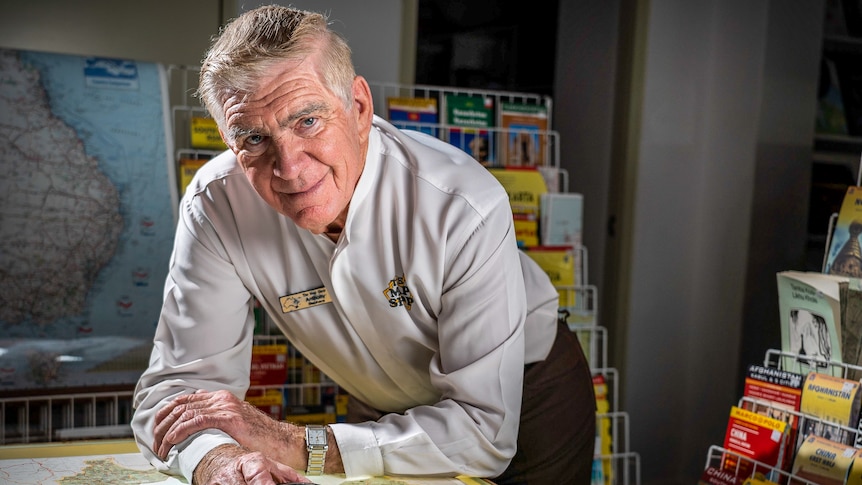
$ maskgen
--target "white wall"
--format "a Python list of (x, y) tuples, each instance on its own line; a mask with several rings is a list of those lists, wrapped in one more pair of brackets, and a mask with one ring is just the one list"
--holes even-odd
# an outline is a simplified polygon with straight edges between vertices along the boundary
[[(328, 13), (332, 28), (346, 38), (353, 51), (353, 59), (358, 74), (364, 76), (369, 82), (412, 83), (416, 48), (415, 29), (418, 0), (365, 0), (361, 1), (349, 0), (282, 0), (268, 3), (274, 3), (304, 9)], [(246, 9), (245, 5), (240, 5), (241, 12)]]
[(244, 10), (262, 3), (279, 3), (305, 9), (329, 12), (334, 29), (346, 37), (353, 50), (357, 71), (371, 81), (411, 83), (415, 57), (415, 29), (418, 0), (309, 0), (249, 3), (236, 0), (151, 0), (140, 2), (105, 0), (40, 0), (36, 1), (0, 0), (0, 47), (37, 50), (70, 54), (117, 57), (170, 64), (197, 66), (223, 21), (234, 17)]
[(0, 47), (92, 56), (100, 56), (183, 65), (199, 65), (212, 35), (218, 32), (222, 16), (219, 2), (208, 0), (153, 0), (142, 2), (106, 0), (39, 0), (35, 1), (15, 0), (0, 0)]
[(618, 196), (619, 186), (610, 187), (615, 83), (618, 41), (619, 0), (580, 0), (576, 2), (560, 2), (557, 23), (558, 54), (555, 63), (553, 127), (560, 133), (560, 165), (569, 172), (569, 191), (580, 193), (584, 196), (584, 244), (588, 250), (588, 263), (589, 282), (601, 290), (604, 286), (604, 261), (608, 235), (609, 199)]
[[(623, 397), (624, 409), (631, 414), (632, 445), (642, 456), (644, 483), (691, 483), (702, 470), (709, 445), (722, 443), (730, 407), (739, 399), (740, 349), (748, 340), (742, 329), (746, 310), (746, 274), (764, 270), (765, 285), (774, 289), (774, 271), (756, 266), (765, 253), (749, 252), (752, 238), (804, 238), (804, 234), (787, 234), (765, 222), (778, 216), (805, 220), (808, 192), (782, 194), (807, 201), (803, 204), (780, 204), (762, 197), (768, 188), (756, 185), (756, 174), (766, 166), (772, 168), (769, 186), (795, 185), (801, 170), (773, 170), (788, 162), (809, 164), (816, 94), (821, 3), (812, 1), (724, 0), (657, 0), (649, 3), (643, 95), (631, 234), (632, 247), (625, 357)], [(746, 328), (747, 333), (779, 325), (777, 319)], [(778, 305), (773, 297), (752, 303), (761, 306)], [(753, 201), (770, 204), (753, 212)], [(768, 150), (778, 143), (784, 150)]]

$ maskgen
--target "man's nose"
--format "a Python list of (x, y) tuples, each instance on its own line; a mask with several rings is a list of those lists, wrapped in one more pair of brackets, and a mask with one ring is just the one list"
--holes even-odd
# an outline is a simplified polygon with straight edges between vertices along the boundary
[(286, 135), (274, 140), (276, 150), (273, 171), (274, 175), (285, 180), (290, 180), (296, 178), (301, 171), (304, 157), (304, 150), (302, 141), (297, 137), (293, 137)]

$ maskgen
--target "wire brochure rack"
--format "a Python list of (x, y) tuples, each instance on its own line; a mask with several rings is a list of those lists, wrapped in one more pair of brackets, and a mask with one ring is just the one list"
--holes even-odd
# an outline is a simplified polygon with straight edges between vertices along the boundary
[[(749, 409), (757, 409), (758, 413), (773, 416), (782, 415), (787, 422), (796, 422), (796, 442), (786, 444), (785, 453), (795, 454), (797, 445), (805, 435), (816, 430), (829, 430), (831, 436), (835, 441), (843, 443), (855, 443), (856, 449), (862, 441), (862, 432), (858, 428), (841, 424), (832, 420), (793, 410), (777, 402), (743, 395), (736, 405)], [(780, 484), (807, 485), (823, 485), (818, 481), (798, 475), (793, 465), (789, 470), (757, 460), (717, 445), (713, 445), (708, 450), (704, 470), (714, 470), (731, 474), (733, 479), (741, 483), (744, 478), (759, 477)], [(851, 371), (861, 371), (862, 367), (850, 364), (819, 359), (769, 348), (765, 354), (763, 366), (768, 368), (791, 372), (805, 376), (810, 372), (816, 372), (838, 377), (847, 378)]]

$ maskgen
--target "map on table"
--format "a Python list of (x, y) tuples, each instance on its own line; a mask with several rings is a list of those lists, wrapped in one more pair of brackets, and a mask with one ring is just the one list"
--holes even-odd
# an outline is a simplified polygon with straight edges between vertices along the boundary
[(37, 458), (4, 460), (0, 461), (0, 483), (12, 485), (35, 484), (81, 485), (104, 484), (147, 484), (164, 482), (182, 484), (187, 482), (171, 478), (155, 469), (139, 454), (120, 454), (114, 455), (79, 456), (52, 458)]
[(56, 388), (105, 385), (134, 384), (147, 363), (172, 247), (177, 203), (165, 71), (159, 64), (113, 59), (0, 49), (0, 242), (0, 391), (27, 388)]
[[(140, 453), (123, 453), (122, 454), (44, 458), (33, 458), (0, 460), (0, 483), (11, 485), (19, 485), (37, 483), (42, 484), (75, 485), (82, 484), (179, 485), (187, 483), (184, 479), (169, 476), (155, 470)], [(319, 485), (494, 485), (486, 480), (466, 477), (451, 478), (389, 477), (373, 477), (347, 480), (343, 474), (308, 477)]]

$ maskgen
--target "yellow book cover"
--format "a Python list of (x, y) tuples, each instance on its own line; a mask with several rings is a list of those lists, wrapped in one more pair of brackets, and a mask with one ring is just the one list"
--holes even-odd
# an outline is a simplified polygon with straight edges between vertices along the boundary
[(513, 214), (528, 214), (539, 217), (540, 213), (541, 195), (548, 192), (545, 180), (541, 172), (534, 168), (511, 168), (507, 169), (499, 168), (488, 168), (489, 172), (495, 176), (507, 192)]
[(856, 448), (816, 436), (808, 436), (799, 447), (793, 466), (792, 473), (798, 477), (820, 485), (843, 485), (857, 452)]
[[(572, 288), (575, 284), (575, 255), (572, 248), (560, 247), (554, 248), (534, 247), (526, 249), (525, 253), (533, 259), (548, 275), (553, 285), (559, 289), (564, 288)], [(563, 289), (559, 291), (560, 295), (560, 300), (559, 304), (561, 308), (568, 308), (576, 306), (575, 292)]]
[(198, 149), (225, 150), (227, 147), (219, 134), (218, 127), (214, 119), (207, 117), (192, 116), (190, 125), (191, 131), (191, 143), (192, 147)]
[[(596, 444), (595, 454), (610, 456), (613, 451), (613, 444), (611, 431), (612, 425), (612, 419), (608, 414), (610, 411), (610, 403), (608, 395), (608, 385), (604, 375), (598, 374), (593, 376), (593, 386), (596, 399)], [(612, 483), (613, 473), (612, 460), (607, 458), (594, 458), (602, 463), (593, 465), (601, 467), (602, 483), (608, 484)], [(590, 485), (599, 485), (594, 482)]]
[(862, 251), (859, 238), (862, 231), (862, 187), (850, 186), (846, 191), (844, 198), (840, 207), (828, 250), (825, 266), (825, 273), (862, 278)]
[(515, 232), (517, 244), (519, 248), (528, 248), (540, 245), (538, 222), (536, 216), (527, 214), (513, 214)]
[(846, 485), (862, 485), (862, 452), (857, 451), (857, 455), (854, 459), (847, 477)]
[(283, 401), (283, 396), (280, 390), (276, 389), (250, 389), (245, 396), (245, 400), (265, 413), (274, 419), (281, 419), (284, 402)]
[(811, 415), (830, 422), (853, 427), (857, 426), (860, 406), (860, 382), (820, 373), (809, 372), (802, 390), (800, 409), (802, 413)]
[(180, 158), (178, 162), (180, 190), (180, 194), (184, 194), (187, 187), (200, 167), (204, 165), (208, 159), (203, 158)]
[(777, 482), (772, 481), (767, 479), (763, 474), (758, 472), (753, 476), (748, 477), (743, 481), (743, 485), (778, 485)]

